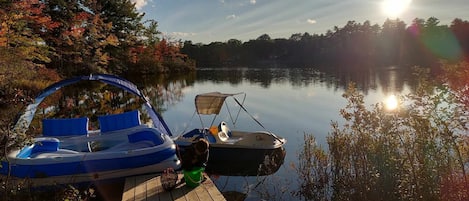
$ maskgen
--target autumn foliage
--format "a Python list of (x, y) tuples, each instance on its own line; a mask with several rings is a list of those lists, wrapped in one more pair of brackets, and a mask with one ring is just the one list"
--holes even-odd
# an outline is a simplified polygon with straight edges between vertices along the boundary
[[(159, 42), (155, 44), (147, 46), (140, 46), (132, 49), (131, 53), (132, 63), (138, 68), (134, 69), (143, 72), (155, 71), (160, 72), (169, 72), (171, 67), (174, 69), (180, 69), (177, 71), (184, 71), (194, 69), (195, 63), (188, 58), (187, 55), (180, 53), (180, 48), (178, 43), (174, 43), (168, 42), (165, 38)], [(184, 64), (192, 64), (188, 66)]]
[[(15, 0), (13, 1), (0, 1), (0, 67), (0, 88), (3, 92), (0, 96), (14, 96), (15, 92), (8, 89), (27, 87), (23, 89), (35, 91), (34, 86), (43, 86), (50, 81), (55, 81), (63, 77), (93, 73), (102, 73), (121, 74), (130, 72), (135, 73), (155, 73), (194, 70), (195, 63), (179, 52), (179, 43), (164, 40), (160, 40), (156, 20), (147, 25), (142, 21), (143, 13), (138, 13), (130, 0), (113, 1), (109, 0), (101, 1), (96, 0), (84, 1), (63, 1)], [(5, 103), (6, 97), (0, 97), (0, 102)], [(44, 82), (35, 85), (34, 82)]]

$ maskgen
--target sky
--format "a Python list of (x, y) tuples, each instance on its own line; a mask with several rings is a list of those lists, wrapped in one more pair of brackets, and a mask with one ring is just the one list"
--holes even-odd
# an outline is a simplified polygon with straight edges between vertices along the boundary
[(408, 25), (416, 18), (427, 19), (432, 16), (440, 20), (440, 24), (450, 25), (455, 18), (459, 18), (463, 20), (469, 20), (469, 0), (463, 0), (130, 0), (136, 4), (137, 11), (145, 13), (144, 20), (152, 19), (158, 21), (158, 30), (163, 33), (163, 37), (172, 40), (189, 40), (193, 43), (199, 43), (208, 44), (212, 42), (225, 42), (231, 39), (236, 39), (244, 42), (255, 39), (264, 34), (268, 34), (272, 39), (281, 38), (287, 38), (296, 33), (322, 34), (332, 30), (334, 26), (343, 27), (348, 21), (353, 20), (360, 24), (367, 20), (374, 24), (382, 25), (387, 18), (392, 19), (400, 18)]

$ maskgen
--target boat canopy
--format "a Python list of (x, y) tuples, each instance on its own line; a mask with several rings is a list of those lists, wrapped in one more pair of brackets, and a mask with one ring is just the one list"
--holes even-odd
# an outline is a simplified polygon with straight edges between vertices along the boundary
[(208, 93), (200, 94), (196, 96), (195, 101), (196, 109), (198, 114), (206, 115), (219, 114), (222, 107), (224, 103), (226, 98), (232, 96), (237, 95), (243, 93), (228, 94), (217, 92), (210, 92)]
[(145, 100), (145, 107), (149, 115), (153, 122), (153, 126), (163, 133), (167, 134), (171, 136), (172, 135), (168, 127), (159, 114), (155, 110), (150, 103), (148, 98), (141, 93), (137, 86), (129, 81), (119, 77), (113, 75), (101, 74), (92, 74), (85, 76), (79, 76), (57, 82), (51, 85), (42, 91), (34, 100), (34, 102), (27, 106), (25, 112), (21, 115), (13, 129), (14, 132), (19, 133), (25, 133), (29, 127), (32, 120), (39, 104), (48, 96), (65, 86), (73, 84), (83, 80), (96, 81), (100, 81), (104, 83), (109, 84), (122, 89), (135, 95)]

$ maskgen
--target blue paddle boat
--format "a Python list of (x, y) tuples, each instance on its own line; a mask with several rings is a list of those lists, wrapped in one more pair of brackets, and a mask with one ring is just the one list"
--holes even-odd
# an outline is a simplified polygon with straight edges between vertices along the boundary
[(119, 88), (134, 95), (143, 101), (142, 111), (150, 117), (150, 121), (142, 123), (140, 110), (132, 110), (116, 114), (101, 115), (96, 118), (99, 123), (99, 129), (90, 129), (89, 121), (90, 117), (47, 119), (42, 119), (42, 134), (33, 139), (33, 142), (20, 149), (11, 151), (1, 163), (0, 168), (0, 174), (18, 181), (28, 181), (34, 186), (40, 186), (88, 182), (118, 178), (134, 175), (161, 172), (167, 168), (178, 169), (181, 165), (176, 153), (176, 146), (171, 137), (171, 133), (166, 124), (150, 103), (148, 98), (132, 83), (124, 79), (115, 76), (102, 74), (95, 74), (87, 76), (76, 77), (58, 82), (50, 86), (37, 96), (33, 103), (29, 105), (17, 122), (12, 133), (17, 135), (26, 133), (34, 117), (39, 104), (49, 95), (65, 86), (84, 81), (99, 81)]

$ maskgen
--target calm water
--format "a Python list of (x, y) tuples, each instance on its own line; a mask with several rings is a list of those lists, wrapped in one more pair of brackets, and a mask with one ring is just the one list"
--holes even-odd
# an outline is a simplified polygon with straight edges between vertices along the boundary
[[(338, 111), (346, 105), (346, 101), (342, 96), (347, 84), (351, 81), (356, 82), (365, 96), (366, 105), (382, 102), (391, 95), (409, 93), (409, 87), (405, 77), (399, 73), (398, 69), (390, 68), (375, 72), (369, 71), (343, 74), (337, 73), (331, 74), (321, 73), (313, 69), (298, 68), (291, 69), (201, 69), (190, 79), (181, 79), (167, 82), (165, 87), (168, 93), (173, 93), (164, 106), (163, 117), (175, 136), (200, 125), (200, 119), (195, 115), (194, 99), (197, 94), (214, 91), (228, 93), (245, 92), (247, 96), (245, 105), (249, 112), (259, 120), (269, 130), (289, 140), (285, 146), (286, 156), (283, 164), (278, 171), (271, 175), (259, 177), (225, 176), (211, 176), (220, 191), (229, 192), (248, 197), (245, 200), (258, 200), (262, 198), (268, 200), (290, 200), (296, 198), (291, 194), (298, 189), (299, 179), (293, 167), (297, 164), (299, 151), (303, 143), (303, 134), (313, 134), (321, 145), (327, 148), (326, 137), (331, 130), (331, 121), (343, 122)], [(246, 130), (261, 130), (248, 116), (241, 114), (235, 128)], [(215, 121), (228, 120), (228, 115), (222, 115)], [(210, 124), (211, 117), (203, 118), (205, 125)]]

